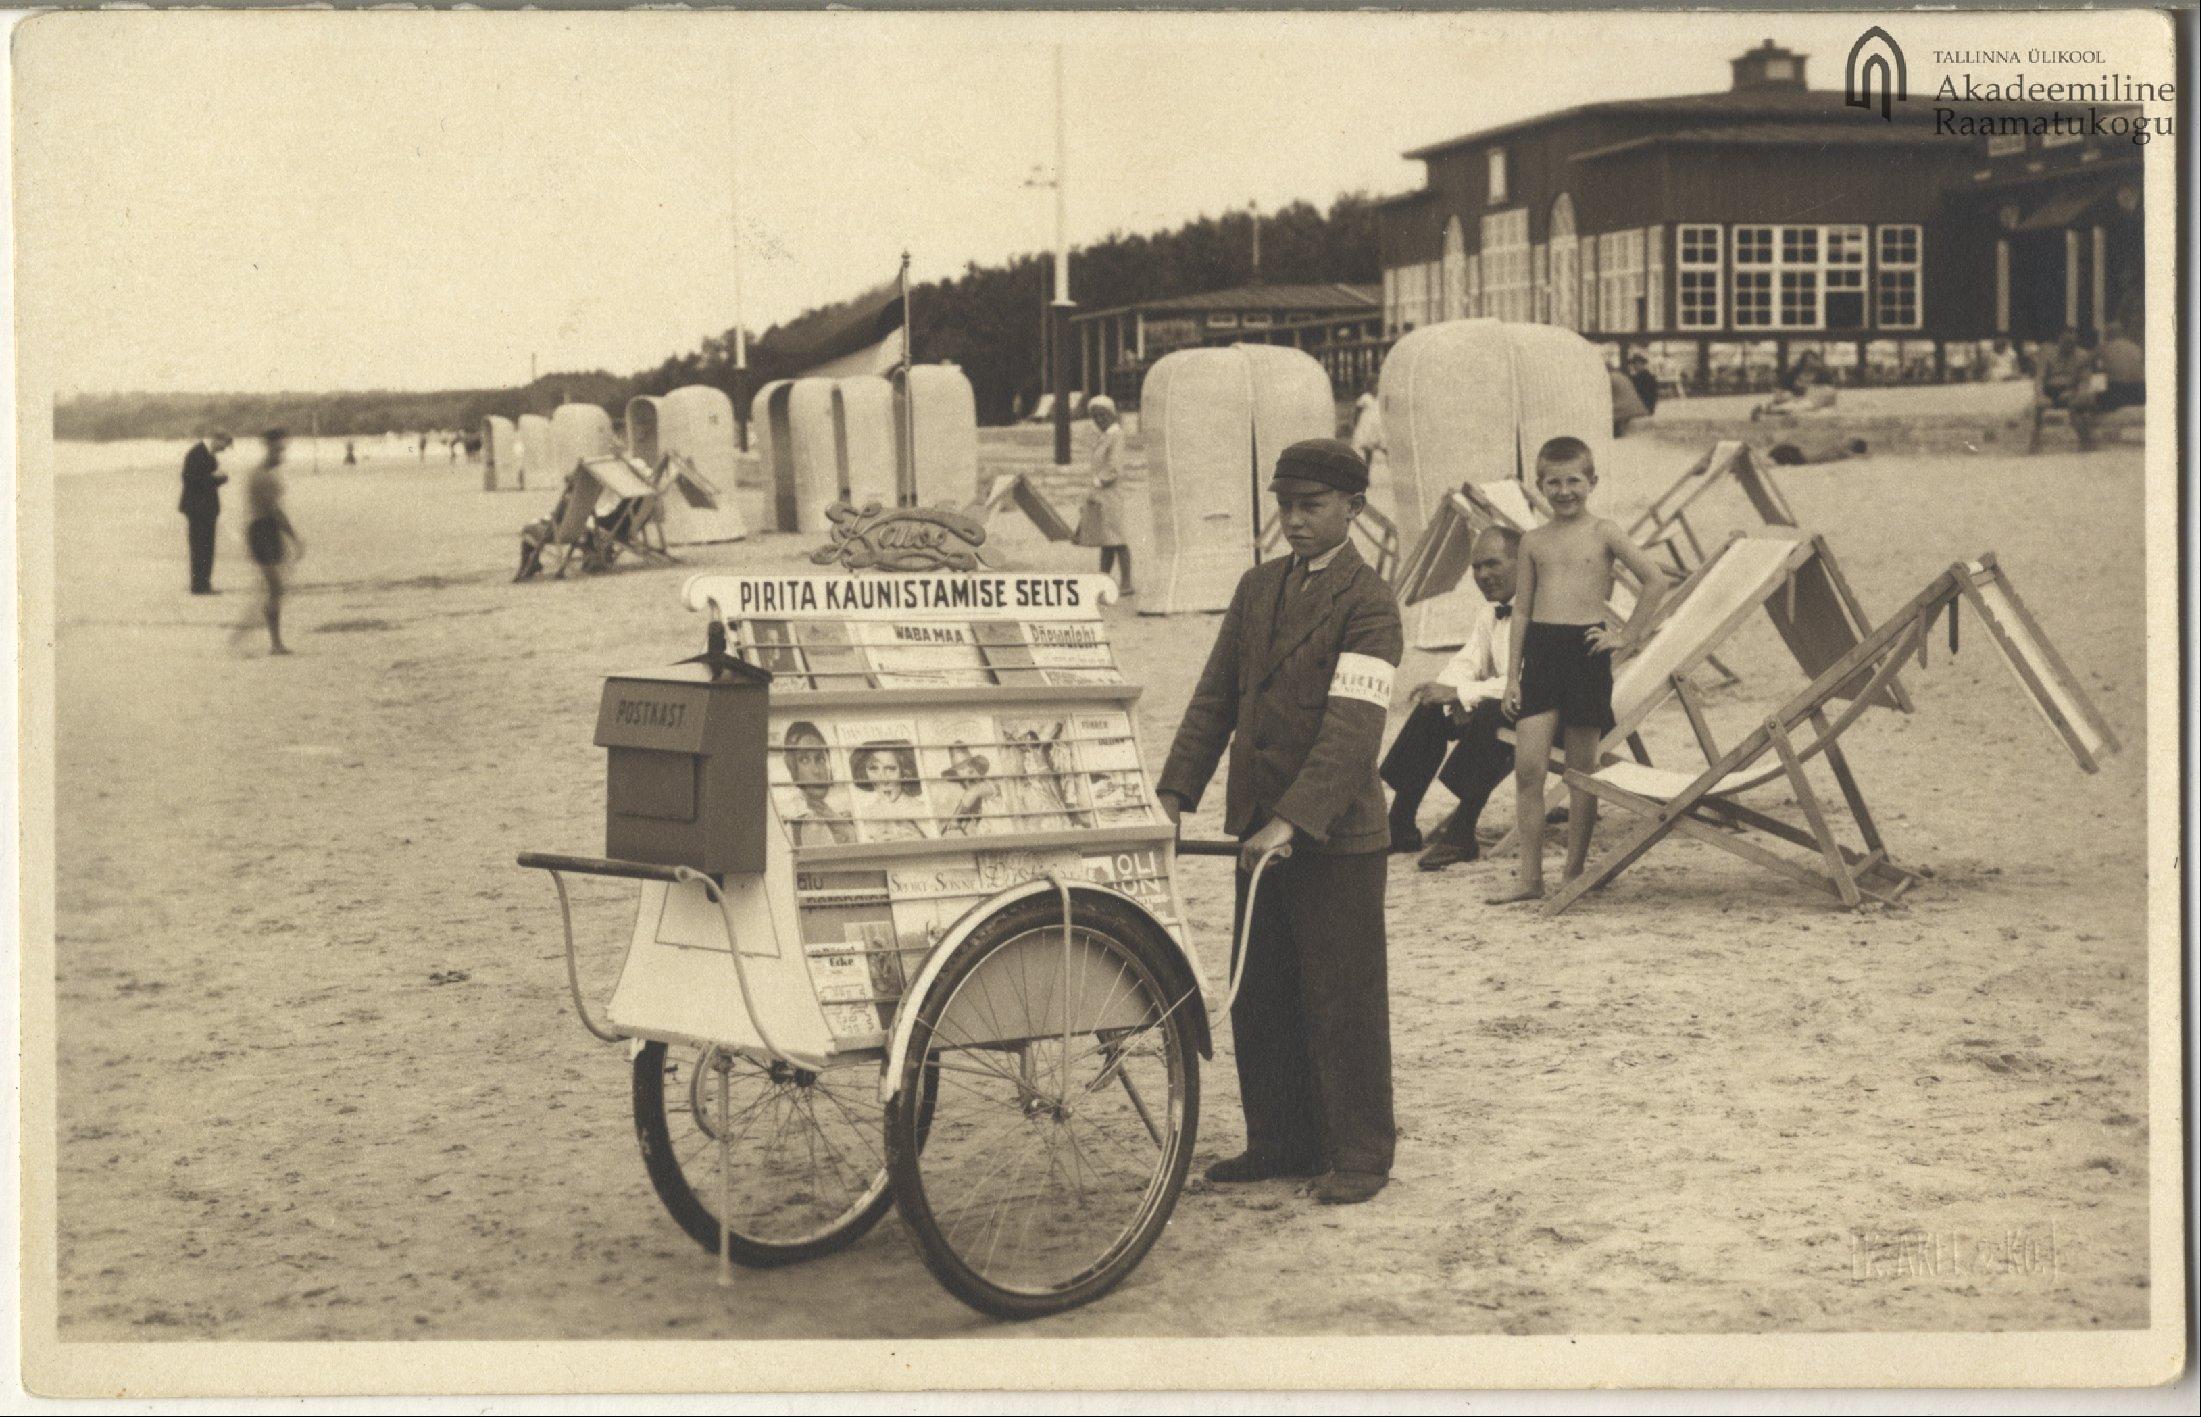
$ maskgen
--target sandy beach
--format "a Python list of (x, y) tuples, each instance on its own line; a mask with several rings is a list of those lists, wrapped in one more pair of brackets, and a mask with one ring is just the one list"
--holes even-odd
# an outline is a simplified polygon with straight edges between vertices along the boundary
[[(519, 526), (548, 510), (552, 492), (483, 494), (478, 465), (391, 458), (363, 443), (363, 466), (294, 473), (289, 508), (309, 547), (284, 624), (295, 658), (228, 642), (253, 597), (233, 482), (212, 598), (189, 598), (174, 458), (79, 459), (58, 482), (59, 1299), (64, 1339), (541, 1339), (1048, 1335), (1712, 1333), (2121, 1328), (2148, 1320), (2141, 452), (1877, 456), (1777, 474), (1806, 527), (1824, 533), (1870, 616), (1895, 607), (1950, 563), (1992, 549), (2125, 745), (2095, 777), (2078, 771), (1983, 638), (1905, 674), (1918, 711), (1870, 714), (1845, 742), (1895, 859), (1933, 873), (1897, 908), (1854, 915), (1710, 847), (1674, 840), (1562, 918), (1482, 906), (1503, 864), (1424, 874), (1393, 857), (1389, 911), (1399, 1149), (1394, 1184), (1367, 1207), (1319, 1209), (1284, 1184), (1190, 1189), (1143, 1267), (1098, 1306), (1014, 1330), (978, 1318), (933, 1284), (895, 1216), (842, 1256), (714, 1287), (712, 1265), (658, 1206), (636, 1152), (625, 1049), (591, 1040), (567, 1004), (554, 894), (514, 853), (601, 848), (603, 757), (590, 741), (602, 677), (695, 654), (703, 627), (676, 599), (692, 569), (796, 570), (814, 539), (774, 535), (688, 551), (683, 567), (510, 584)], [(1158, 768), (1215, 621), (1142, 617), (1119, 605), (1112, 628), (1137, 680), (1143, 755)], [(1799, 682), (1776, 634), (1759, 621), (1721, 654), (1743, 678), (1715, 696), (1714, 726), (1736, 735)], [(1631, 436), (1606, 470), (1597, 509), (1624, 521), (1703, 449)], [(617, 884), (585, 888), (576, 923), (599, 989), (617, 961), (632, 897)], [(1197, 1166), (1237, 1150), (1241, 1135), (1226, 1029), (1207, 1068)], [(1226, 939), (1228, 866), (1188, 860), (1181, 879), (1211, 962)], [(1016, 568), (1090, 569), (1089, 555), (1004, 526), (993, 547)], [(1654, 754), (1684, 755), (1688, 727), (1675, 713), (1648, 734)], [(1033, 460), (1036, 442), (986, 434), (985, 458)], [(1967, 1265), (1911, 1264), (1908, 1243), (1962, 1248)], [(1742, 499), (1723, 494), (1708, 521), (1742, 526)], [(1413, 654), (1400, 684), (1426, 679), (1440, 657)], [(1216, 835), (1221, 791), (1190, 831)], [(1425, 828), (1451, 806), (1433, 789)]]

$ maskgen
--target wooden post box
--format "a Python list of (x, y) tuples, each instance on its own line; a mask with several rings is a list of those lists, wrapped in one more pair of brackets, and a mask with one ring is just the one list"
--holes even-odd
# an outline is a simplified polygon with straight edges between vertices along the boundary
[(605, 683), (594, 742), (608, 750), (606, 856), (661, 865), (684, 865), (712, 875), (762, 872), (765, 866), (768, 820), (766, 758), (769, 673), (735, 661), (723, 661), (726, 676), (715, 679), (705, 664), (677, 665), (664, 670), (612, 676)]

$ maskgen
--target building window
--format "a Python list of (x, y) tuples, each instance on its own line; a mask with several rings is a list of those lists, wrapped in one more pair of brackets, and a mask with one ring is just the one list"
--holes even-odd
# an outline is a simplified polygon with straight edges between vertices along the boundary
[(1479, 255), (1470, 253), (1465, 259), (1465, 294), (1463, 309), (1465, 315), (1474, 316), (1482, 314), (1481, 263)]
[(2040, 146), (2044, 149), (2073, 145), (2081, 142), (2085, 135), (2083, 129), (2074, 124), (2053, 127), (2041, 134)]
[(1917, 225), (1885, 225), (1878, 228), (1875, 279), (1875, 323), (1881, 329), (1916, 329), (1922, 325), (1922, 228)]
[(1383, 272), (1382, 282), (1383, 298), (1383, 327), (1386, 334), (1396, 331), (1400, 325), (1399, 308), (1400, 304), (1399, 285), (1399, 270), (1387, 267)]
[(1664, 263), (1664, 226), (1654, 225), (1645, 229), (1645, 275), (1646, 294), (1644, 327), (1646, 331), (1658, 331), (1666, 329)]
[(1463, 229), (1456, 215), (1448, 221), (1444, 234), (1443, 257), (1442, 318), (1448, 320), (1460, 318), (1465, 314), (1466, 285), (1465, 270), (1466, 257)]
[(1263, 328), (1271, 326), (1273, 322), (1273, 316), (1267, 312), (1247, 312), (1242, 318), (1242, 325), (1246, 328)]
[(1516, 209), (1482, 218), (1481, 261), (1485, 313), (1504, 321), (1525, 322), (1533, 317), (1533, 295), (1526, 209)]
[(1987, 154), (1990, 159), (2021, 155), (2026, 149), (2026, 136), (2022, 131), (2014, 133), (1996, 133), (1989, 136), (1987, 146)]
[(1503, 148), (1494, 148), (1487, 153), (1488, 184), (1486, 205), (1497, 205), (1507, 200), (1507, 154)]
[(1239, 316), (1235, 313), (1224, 313), (1218, 312), (1209, 314), (1206, 318), (1206, 323), (1209, 328), (1216, 329), (1236, 329), (1239, 325)]
[(1549, 225), (1550, 285), (1553, 305), (1551, 318), (1553, 323), (1572, 329), (1580, 328), (1580, 280), (1577, 238), (1571, 198), (1562, 193), (1553, 203)]
[(1582, 240), (1579, 247), (1581, 270), (1580, 329), (1586, 332), (1597, 332), (1600, 328), (1598, 317), (1598, 262), (1599, 242), (1597, 237), (1592, 236)]
[(1598, 329), (1612, 333), (1634, 333), (1640, 331), (1646, 284), (1644, 233), (1641, 228), (1598, 235)]
[(1864, 226), (1831, 226), (1825, 229), (1824, 284), (1824, 327), (1830, 329), (1863, 329), (1866, 323), (1865, 288), (1868, 234)]
[(1534, 293), (1534, 308), (1532, 318), (1541, 323), (1551, 323), (1552, 300), (1549, 275), (1548, 248), (1545, 243), (1537, 243), (1532, 248), (1532, 282)]
[(1683, 225), (1677, 228), (1678, 328), (1686, 330), (1714, 330), (1722, 325), (1721, 274), (1723, 264), (1722, 229), (1715, 225)]
[[(1733, 228), (1732, 321), (1737, 329), (1783, 330), (1864, 329), (1868, 229), (1862, 226), (1755, 226)], [(1918, 226), (1881, 229), (1902, 234), (1890, 246), (1884, 239), (1883, 250), (1895, 251), (1911, 275), (1892, 284), (1912, 291), (1911, 306), (1915, 308)]]

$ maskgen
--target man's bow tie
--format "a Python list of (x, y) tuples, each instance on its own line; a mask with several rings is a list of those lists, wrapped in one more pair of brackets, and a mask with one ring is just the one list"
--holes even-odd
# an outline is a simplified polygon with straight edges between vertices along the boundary
[(1509, 602), (1494, 607), (1494, 617), (1499, 620), (1504, 620), (1510, 618), (1514, 608)]

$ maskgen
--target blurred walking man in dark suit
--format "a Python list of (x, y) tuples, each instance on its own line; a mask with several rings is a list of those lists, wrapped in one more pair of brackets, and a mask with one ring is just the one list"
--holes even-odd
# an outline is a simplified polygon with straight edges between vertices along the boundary
[(1246, 936), (1247, 960), (1231, 1023), (1247, 1136), (1247, 1151), (1208, 1168), (1209, 1180), (1227, 1183), (1316, 1175), (1315, 1197), (1328, 1205), (1367, 1201), (1385, 1186), (1395, 1146), (1388, 1020), (1384, 899), (1390, 833), (1377, 759), (1403, 641), (1397, 601), (1348, 540), (1349, 525), (1365, 504), (1368, 468), (1348, 444), (1320, 438), (1291, 445), (1279, 457), (1270, 489), (1292, 555), (1255, 566), (1239, 582), (1158, 783), (1157, 795), (1173, 821), (1197, 805), (1227, 745), (1231, 752), (1224, 828), (1242, 842), (1237, 892), (1243, 913), (1250, 868), (1266, 851), (1289, 844), (1294, 854), (1265, 871)]
[(195, 443), (185, 456), (182, 472), (182, 491), (178, 509), (186, 518), (192, 594), (212, 594), (211, 575), (214, 560), (216, 528), (220, 512), (220, 487), (229, 479), (218, 472), (218, 454), (231, 446), (227, 433), (215, 432)]

